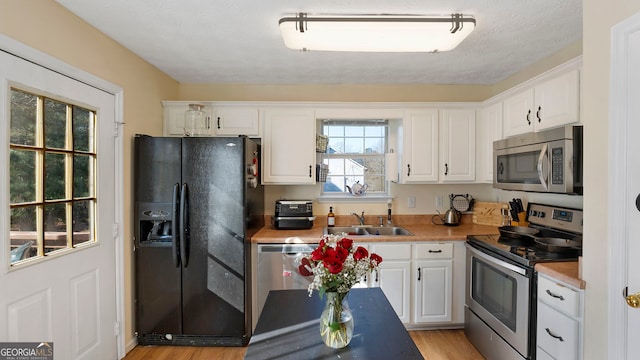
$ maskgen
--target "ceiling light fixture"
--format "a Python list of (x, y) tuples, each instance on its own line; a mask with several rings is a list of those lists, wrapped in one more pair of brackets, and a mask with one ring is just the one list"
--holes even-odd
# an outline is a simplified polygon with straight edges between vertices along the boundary
[(437, 52), (448, 51), (454, 48), (474, 30), (476, 21), (473, 17), (460, 14), (439, 17), (431, 16), (415, 16), (381, 15), (366, 16), (356, 15), (332, 16), (309, 16), (305, 13), (300, 13), (296, 16), (284, 17), (279, 20), (280, 29), (286, 46), (293, 49), (308, 51), (394, 52)]

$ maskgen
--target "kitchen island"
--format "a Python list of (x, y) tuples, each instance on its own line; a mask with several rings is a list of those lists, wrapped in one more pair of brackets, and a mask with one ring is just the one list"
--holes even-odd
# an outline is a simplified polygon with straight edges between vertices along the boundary
[(349, 345), (342, 349), (333, 349), (326, 346), (322, 341), (319, 330), (319, 319), (324, 303), (315, 292), (310, 297), (307, 290), (276, 290), (270, 292), (245, 355), (245, 359), (363, 359), (424, 359), (380, 288), (351, 289), (348, 299), (355, 325), (353, 337)]

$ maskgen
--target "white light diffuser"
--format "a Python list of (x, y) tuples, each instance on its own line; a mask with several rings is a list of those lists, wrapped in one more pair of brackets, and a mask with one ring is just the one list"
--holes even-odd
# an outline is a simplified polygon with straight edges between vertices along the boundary
[(464, 40), (475, 28), (475, 21), (473, 17), (456, 14), (441, 17), (380, 15), (376, 16), (308, 16), (302, 12), (296, 16), (280, 18), (279, 24), (285, 45), (292, 49), (307, 51), (341, 51), (364, 52), (437, 52), (448, 51), (454, 48)]

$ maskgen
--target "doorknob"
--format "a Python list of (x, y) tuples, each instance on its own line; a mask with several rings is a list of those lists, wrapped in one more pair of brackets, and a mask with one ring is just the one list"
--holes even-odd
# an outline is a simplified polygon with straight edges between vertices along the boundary
[(634, 294), (628, 295), (628, 290), (626, 286), (623, 292), (623, 295), (625, 298), (628, 305), (633, 308), (639, 308), (640, 306), (640, 292)]

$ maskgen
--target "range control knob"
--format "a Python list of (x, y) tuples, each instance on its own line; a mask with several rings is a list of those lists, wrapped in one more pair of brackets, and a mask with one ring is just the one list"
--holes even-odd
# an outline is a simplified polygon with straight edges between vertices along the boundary
[(539, 211), (537, 216), (541, 218), (544, 218), (545, 216), (545, 212)]

